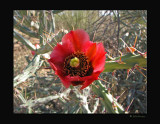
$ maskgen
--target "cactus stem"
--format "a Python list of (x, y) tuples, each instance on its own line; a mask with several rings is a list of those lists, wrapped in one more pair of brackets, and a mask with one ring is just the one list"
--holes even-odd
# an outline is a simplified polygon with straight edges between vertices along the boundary
[[(128, 53), (128, 54), (122, 56), (121, 59), (118, 57), (111, 61), (111, 60), (107, 58), (106, 61), (105, 68), (103, 72), (113, 72), (114, 70), (123, 69), (127, 69), (131, 68), (137, 64), (142, 67), (146, 67), (147, 65), (147, 59), (143, 57), (140, 55), (133, 55), (132, 53)], [(118, 62), (123, 63), (121, 64), (117, 63), (117, 61), (118, 59)], [(126, 63), (126, 64), (122, 64), (124, 63)]]

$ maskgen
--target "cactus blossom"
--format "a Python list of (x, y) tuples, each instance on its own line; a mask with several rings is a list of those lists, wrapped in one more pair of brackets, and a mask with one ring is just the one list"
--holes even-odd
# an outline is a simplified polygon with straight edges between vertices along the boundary
[(65, 87), (67, 88), (71, 85), (75, 86), (79, 85), (83, 86), (79, 89), (83, 89), (88, 86), (95, 80), (97, 80), (99, 75), (104, 69), (105, 62), (106, 56), (105, 58), (106, 51), (105, 53), (104, 47), (102, 43), (98, 43), (98, 44), (93, 42), (89, 40), (89, 35), (83, 30), (77, 29), (79, 30), (71, 31), (62, 37), (62, 44), (57, 43), (57, 47), (56, 45), (50, 55), (50, 59), (47, 61), (49, 62), (51, 67), (55, 72), (56, 75), (58, 75), (62, 82)]

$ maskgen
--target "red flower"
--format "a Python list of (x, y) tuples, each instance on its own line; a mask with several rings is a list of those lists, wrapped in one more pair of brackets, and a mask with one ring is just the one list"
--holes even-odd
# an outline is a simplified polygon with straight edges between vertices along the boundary
[(92, 83), (93, 81), (98, 79), (99, 74), (103, 71), (106, 57), (105, 56), (106, 52), (105, 51), (102, 43), (97, 44), (90, 41), (89, 36), (85, 31), (81, 30), (74, 30), (76, 31), (71, 31), (62, 38), (62, 46), (61, 44), (57, 44), (57, 45), (53, 50), (48, 61), (55, 72), (55, 74), (59, 76), (62, 82), (67, 89), (71, 84), (74, 86), (78, 85), (82, 85), (81, 89), (85, 88), (86, 87)]

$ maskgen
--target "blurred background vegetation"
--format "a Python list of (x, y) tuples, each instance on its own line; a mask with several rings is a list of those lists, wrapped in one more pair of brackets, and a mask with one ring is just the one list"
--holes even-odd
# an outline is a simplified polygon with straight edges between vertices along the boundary
[[(136, 49), (142, 52), (147, 52), (147, 10), (53, 10), (43, 10), (43, 15), (39, 15), (41, 10), (14, 10), (14, 29), (25, 38), (29, 40), (33, 44), (39, 43), (38, 44), (42, 43), (41, 37), (39, 33), (42, 32), (40, 26), (44, 27), (43, 29), (50, 34), (52, 31), (55, 34), (62, 29), (68, 30), (68, 32), (72, 30), (80, 29), (84, 29), (89, 35), (91, 41), (96, 42), (101, 42), (104, 44), (107, 54), (113, 57), (117, 57), (120, 56), (118, 50), (125, 54), (127, 53), (125, 49), (125, 44), (118, 39), (122, 38), (126, 42), (128, 46), (133, 46), (137, 35)], [(79, 106), (74, 100), (74, 93), (70, 92), (70, 96), (72, 101), (67, 107), (63, 105), (65, 103), (63, 99), (56, 99), (50, 100), (44, 104), (39, 104), (32, 107), (21, 107), (28, 100), (51, 96), (66, 90), (57, 76), (54, 73), (52, 69), (44, 69), (44, 67), (49, 67), (48, 63), (44, 62), (42, 67), (33, 74), (26, 80), (22, 83), (14, 88), (14, 113), (78, 113), (82, 113), (80, 108), (76, 107)], [(138, 70), (134, 69), (127, 79), (127, 69), (116, 70), (114, 77), (111, 72), (107, 72), (100, 75), (102, 82), (106, 87), (111, 89), (111, 94), (115, 97), (122, 95), (117, 101), (125, 108), (129, 107), (129, 113), (147, 113), (147, 71), (143, 69), (141, 70), (144, 75), (140, 74)], [(31, 54), (31, 50), (26, 47), (19, 39), (14, 37), (14, 77), (22, 73), (26, 66), (30, 63), (34, 56)], [(107, 113), (100, 100), (94, 113)], [(95, 94), (91, 92), (87, 100), (90, 102), (89, 109), (94, 108), (95, 102), (92, 97)], [(40, 25), (42, 21), (46, 21), (45, 25)], [(49, 25), (51, 25), (50, 21), (54, 21), (53, 27)], [(71, 107), (78, 108), (74, 110), (70, 109)], [(60, 39), (57, 39), (58, 42), (61, 42)], [(48, 18), (44, 19), (45, 15)]]

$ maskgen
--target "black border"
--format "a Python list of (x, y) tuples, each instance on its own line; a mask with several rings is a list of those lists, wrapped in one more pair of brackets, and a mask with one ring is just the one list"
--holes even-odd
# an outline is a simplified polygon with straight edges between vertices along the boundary
[[(151, 102), (149, 102), (151, 97), (150, 95), (152, 90), (151, 86), (155, 85), (157, 84), (150, 84), (151, 76), (149, 75), (153, 75), (151, 72), (150, 65), (153, 65), (148, 60), (152, 60), (151, 58), (153, 54), (151, 54), (152, 50), (151, 49), (152, 44), (150, 38), (151, 38), (150, 35), (151, 30), (150, 29), (151, 22), (150, 21), (150, 11), (147, 10), (147, 40), (148, 38), (147, 44), (147, 78), (148, 82), (147, 87), (147, 114), (104, 114), (76, 114), (78, 115), (70, 114), (38, 114), (40, 115), (36, 117), (37, 114), (35, 114), (35, 117), (32, 113), (31, 115), (27, 114), (17, 114), (13, 113), (13, 86), (11, 82), (13, 82), (13, 73), (10, 72), (13, 72), (13, 42), (10, 41), (13, 39), (13, 10), (10, 10), (9, 15), (10, 16), (6, 18), (12, 21), (10, 23), (9, 21), (8, 28), (9, 26), (7, 33), (4, 33), (8, 36), (4, 36), (5, 38), (3, 41), (8, 44), (4, 46), (6, 46), (4, 52), (8, 52), (6, 57), (6, 53), (4, 58), (8, 58), (7, 59), (4, 63), (8, 62), (7, 63), (6, 67), (9, 67), (9, 72), (7, 72), (11, 78), (11, 80), (9, 81), (2, 81), (3, 84), (6, 84), (6, 86), (3, 94), (8, 95), (9, 93), (9, 96), (5, 96), (5, 98), (0, 98), (3, 99), (5, 102), (6, 100), (5, 107), (5, 113), (6, 111), (8, 115), (7, 116), (8, 118), (12, 116), (15, 120), (23, 119), (28, 117), (30, 118), (31, 117), (40, 121), (44, 117), (51, 118), (52, 120), (56, 119), (64, 121), (66, 119), (72, 121), (76, 119), (77, 120), (81, 120), (85, 122), (87, 120), (97, 121), (97, 120), (101, 122), (104, 120), (108, 121), (109, 120), (114, 119), (112, 120), (119, 119), (125, 120), (136, 119), (144, 119), (152, 117), (151, 111), (153, 113), (150, 108), (153, 108), (154, 106), (153, 107), (149, 107)], [(11, 88), (8, 92), (8, 86), (10, 87), (11, 85)], [(65, 9), (68, 10), (78, 10), (76, 9)], [(6, 37), (7, 38), (9, 38), (7, 41)], [(98, 10), (102, 10), (104, 9), (100, 9)], [(159, 82), (155, 82), (153, 83), (157, 83)], [(8, 109), (10, 110), (6, 110), (6, 108)], [(7, 35), (9, 34), (11, 34), (11, 35)], [(9, 57), (10, 60), (8, 60)], [(59, 9), (62, 10), (64, 9)], [(83, 9), (86, 10), (88, 9)], [(158, 108), (158, 103), (157, 106)]]

